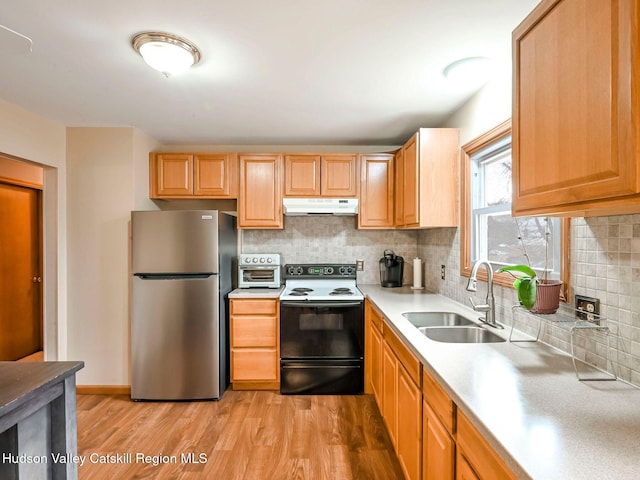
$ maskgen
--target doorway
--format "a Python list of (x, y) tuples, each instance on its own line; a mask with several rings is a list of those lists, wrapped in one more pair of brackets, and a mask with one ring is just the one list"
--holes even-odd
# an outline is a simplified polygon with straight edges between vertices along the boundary
[(42, 202), (40, 189), (10, 183), (0, 182), (0, 258), (0, 361), (9, 360), (17, 360), (43, 351), (42, 278)]

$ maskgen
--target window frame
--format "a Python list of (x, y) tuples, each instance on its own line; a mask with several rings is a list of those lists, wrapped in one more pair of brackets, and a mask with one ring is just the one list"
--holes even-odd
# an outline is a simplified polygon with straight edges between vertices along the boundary
[[(499, 141), (512, 134), (511, 119), (509, 119), (467, 143), (461, 147), (460, 164), (461, 183), (460, 228), (460, 274), (464, 277), (469, 277), (473, 266), (471, 260), (472, 224), (471, 157), (476, 153), (484, 149), (493, 143)], [(569, 301), (570, 283), (570, 270), (569, 255), (570, 241), (569, 237), (570, 227), (570, 218), (562, 218), (560, 222), (560, 278), (563, 282), (561, 298), (565, 301)], [(508, 273), (496, 273), (494, 277), (494, 284), (512, 288), (514, 277)], [(478, 273), (478, 279), (486, 282), (487, 276), (485, 269), (481, 269)]]

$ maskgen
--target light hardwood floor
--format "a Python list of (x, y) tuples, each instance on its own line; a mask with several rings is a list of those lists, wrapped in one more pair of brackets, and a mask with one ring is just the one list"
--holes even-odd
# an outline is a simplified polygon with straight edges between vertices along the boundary
[[(403, 475), (372, 395), (348, 396), (283, 396), (276, 392), (233, 391), (228, 390), (220, 402), (133, 402), (125, 395), (77, 395), (78, 454), (87, 456), (84, 466), (79, 467), (79, 479), (182, 479), (267, 480), (271, 479), (294, 480), (358, 480), (362, 479), (401, 480)], [(150, 457), (164, 455), (164, 463), (153, 466), (153, 457), (142, 461), (138, 454)], [(193, 453), (198, 463), (181, 458)], [(98, 463), (119, 460), (124, 463)]]

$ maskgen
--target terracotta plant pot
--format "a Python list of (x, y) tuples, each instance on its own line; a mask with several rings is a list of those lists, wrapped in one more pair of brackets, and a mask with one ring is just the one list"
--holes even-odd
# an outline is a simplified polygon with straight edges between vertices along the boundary
[(536, 286), (536, 300), (534, 306), (532, 307), (531, 312), (541, 314), (554, 314), (559, 307), (560, 294), (563, 282), (559, 280), (539, 280)]

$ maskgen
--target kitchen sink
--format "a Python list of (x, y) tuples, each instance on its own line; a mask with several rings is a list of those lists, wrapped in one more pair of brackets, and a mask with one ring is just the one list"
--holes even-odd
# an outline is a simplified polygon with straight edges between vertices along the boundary
[(423, 327), (418, 329), (423, 335), (432, 340), (445, 343), (488, 343), (505, 342), (505, 339), (486, 329), (479, 327), (457, 326), (459, 327)]
[(476, 324), (474, 322), (456, 313), (450, 312), (406, 312), (401, 314), (413, 325), (418, 328), (423, 327), (457, 326), (471, 326)]

